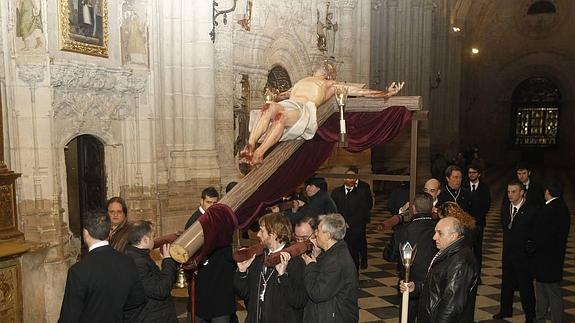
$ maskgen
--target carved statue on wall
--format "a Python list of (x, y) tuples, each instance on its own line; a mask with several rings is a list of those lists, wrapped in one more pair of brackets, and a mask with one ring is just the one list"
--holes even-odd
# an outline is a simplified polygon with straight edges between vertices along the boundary
[(330, 6), (330, 2), (327, 2), (326, 7), (326, 14), (324, 23), (321, 22), (319, 10), (317, 10), (316, 34), (317, 40), (317, 46), (319, 50), (325, 53), (329, 56), (334, 56), (335, 46), (335, 41), (336, 33), (338, 30), (338, 23), (333, 23), (333, 12), (329, 11)]
[(234, 142), (234, 156), (238, 155), (240, 151), (247, 143), (249, 135), (249, 131), (248, 127), (249, 123), (250, 97), (250, 90), (249, 75), (243, 74), (240, 82), (241, 86), (241, 95), (238, 102), (234, 107), (234, 132), (237, 128), (237, 136)]
[(251, 27), (252, 10), (253, 6), (253, 1), (251, 0), (247, 0), (246, 5), (246, 10), (244, 14), (243, 12), (243, 18), (239, 20), (238, 19), (238, 23), (245, 31), (250, 31)]

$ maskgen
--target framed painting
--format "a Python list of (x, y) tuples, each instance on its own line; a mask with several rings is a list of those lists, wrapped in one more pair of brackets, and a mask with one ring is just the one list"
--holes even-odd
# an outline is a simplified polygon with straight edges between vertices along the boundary
[(108, 57), (108, 12), (107, 4), (108, 0), (59, 0), (59, 18), (60, 40), (60, 48), (63, 50), (104, 57)]

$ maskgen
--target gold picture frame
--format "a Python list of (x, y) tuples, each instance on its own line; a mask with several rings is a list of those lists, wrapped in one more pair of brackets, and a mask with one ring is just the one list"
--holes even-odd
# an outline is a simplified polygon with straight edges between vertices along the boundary
[(108, 23), (108, 0), (59, 0), (59, 9), (60, 49), (62, 50), (103, 57), (108, 57), (108, 42), (109, 38)]

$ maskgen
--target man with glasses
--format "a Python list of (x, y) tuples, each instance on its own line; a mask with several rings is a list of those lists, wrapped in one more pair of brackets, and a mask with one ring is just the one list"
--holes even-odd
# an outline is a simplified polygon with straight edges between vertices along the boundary
[(482, 263), (482, 246), (484, 229), (486, 224), (486, 215), (489, 210), (491, 202), (489, 186), (482, 181), (480, 181), (481, 173), (481, 167), (477, 164), (472, 164), (468, 166), (468, 175), (469, 181), (465, 181), (462, 186), (470, 191), (471, 208), (469, 213), (476, 219), (476, 233), (474, 236), (473, 249), (479, 269), (479, 273), (481, 273)]
[[(315, 217), (305, 216), (297, 223), (295, 227), (293, 240), (296, 242), (303, 242), (309, 240), (314, 241), (317, 228), (318, 224), (318, 219)], [(321, 253), (321, 249), (314, 244), (312, 251), (312, 256), (317, 257)]]

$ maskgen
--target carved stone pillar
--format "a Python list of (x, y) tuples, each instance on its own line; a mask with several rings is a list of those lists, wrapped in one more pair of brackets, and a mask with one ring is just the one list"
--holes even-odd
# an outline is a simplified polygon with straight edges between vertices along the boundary
[(216, 62), (218, 62), (215, 75), (215, 87), (217, 95), (215, 100), (216, 130), (216, 140), (222, 187), (225, 187), (229, 182), (238, 180), (238, 172), (235, 164), (234, 149), (234, 116), (233, 112), (234, 96), (234, 80), (233, 59), (234, 55), (233, 32), (233, 21), (226, 24), (221, 24), (218, 26), (215, 43)]
[(212, 1), (201, 1), (177, 0), (173, 1), (158, 1), (157, 6), (159, 14), (156, 49), (158, 53), (157, 62), (158, 83), (155, 90), (161, 97), (158, 120), (158, 128), (161, 133), (161, 139), (158, 158), (160, 167), (168, 170), (167, 182), (158, 182), (161, 200), (162, 232), (172, 232), (182, 229), (185, 222), (197, 207), (201, 190), (208, 186), (220, 187), (220, 172), (216, 144), (215, 71), (214, 46), (209, 35), (212, 28)]
[(354, 68), (353, 56), (354, 52), (353, 50), (356, 44), (354, 41), (354, 18), (355, 14), (354, 9), (356, 8), (357, 0), (337, 0), (333, 3), (340, 10), (339, 21), (338, 23), (339, 27), (337, 38), (338, 38), (338, 42), (337, 46), (339, 50), (337, 53), (337, 59), (343, 62), (338, 72), (338, 79), (348, 81), (356, 81), (352, 79)]

